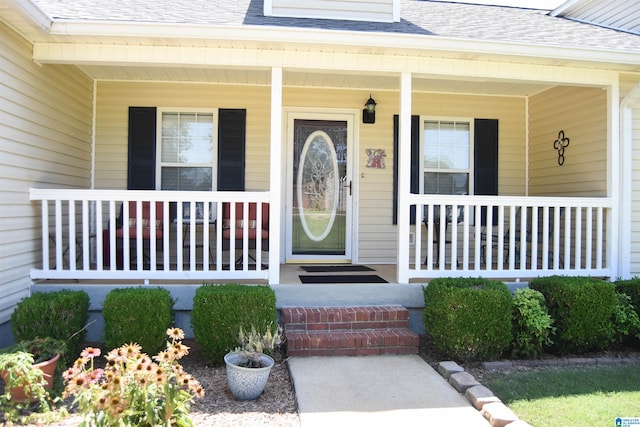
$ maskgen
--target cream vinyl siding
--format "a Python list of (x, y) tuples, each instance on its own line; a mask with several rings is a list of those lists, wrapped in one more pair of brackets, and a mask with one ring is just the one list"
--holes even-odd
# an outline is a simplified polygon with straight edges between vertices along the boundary
[(394, 22), (394, 8), (400, 0), (306, 0), (302, 1), (298, 0), (264, 0), (271, 4), (271, 12), (270, 16), (346, 20), (389, 22)]
[(194, 108), (245, 108), (247, 112), (246, 145), (246, 167), (245, 186), (247, 190), (269, 190), (269, 156), (270, 88), (261, 86), (227, 86), (212, 84), (193, 84), (122, 82), (114, 82), (98, 81), (96, 119), (96, 188), (111, 189), (127, 189), (128, 108), (132, 106), (145, 107)]
[[(529, 106), (530, 122), (530, 147), (529, 151), (530, 171), (530, 195), (595, 196), (606, 196), (607, 122), (607, 95), (605, 90), (597, 88), (557, 87), (531, 97)], [(558, 165), (558, 152), (552, 147), (561, 129), (570, 140), (570, 144), (565, 150), (565, 162), (563, 166)]]
[(0, 181), (0, 198), (2, 205), (0, 212), (0, 324), (8, 321), (15, 305), (18, 301), (28, 295), (30, 283), (29, 271), (38, 265), (41, 255), (40, 215), (39, 204), (29, 202), (29, 187), (71, 188), (90, 188), (92, 105), (93, 82), (74, 66), (50, 65), (39, 66), (31, 60), (32, 45), (0, 22), (0, 56), (3, 60), (0, 70), (0, 85), (2, 89), (0, 99), (0, 166), (2, 171)]

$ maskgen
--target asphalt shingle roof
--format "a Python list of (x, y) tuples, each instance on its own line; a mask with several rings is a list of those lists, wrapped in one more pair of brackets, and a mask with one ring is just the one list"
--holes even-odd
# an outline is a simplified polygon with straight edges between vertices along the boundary
[(133, 2), (129, 0), (34, 0), (49, 17), (59, 20), (94, 20), (98, 21), (175, 23), (188, 25), (239, 26), (271, 26), (326, 29), (361, 32), (382, 32), (492, 41), (502, 41), (532, 45), (578, 47), (640, 52), (640, 37), (630, 34), (548, 15), (547, 11), (509, 7), (478, 5), (441, 1), (421, 0), (401, 0), (401, 23), (383, 23), (313, 19), (264, 17), (262, 0), (139, 0)]

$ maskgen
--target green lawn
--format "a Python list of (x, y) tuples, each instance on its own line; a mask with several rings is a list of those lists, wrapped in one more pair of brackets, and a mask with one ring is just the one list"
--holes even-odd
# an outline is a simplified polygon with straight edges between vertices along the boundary
[(634, 365), (577, 368), (556, 368), (538, 369), (525, 372), (494, 372), (486, 374), (481, 383), (486, 386), (523, 420), (535, 427), (615, 426), (615, 418), (620, 417), (627, 418), (640, 417), (640, 366)]

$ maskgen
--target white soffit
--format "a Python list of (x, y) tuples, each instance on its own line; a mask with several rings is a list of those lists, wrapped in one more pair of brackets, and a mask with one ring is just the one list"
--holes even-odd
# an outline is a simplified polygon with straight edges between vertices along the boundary
[[(166, 67), (130, 67), (89, 65), (80, 67), (85, 73), (98, 80), (105, 81), (128, 81), (225, 84), (251, 85), (266, 86), (270, 85), (270, 72), (266, 70)], [(457, 80), (435, 76), (431, 77), (414, 78), (413, 89), (419, 92), (459, 93), (507, 96), (526, 96), (546, 90), (553, 86), (542, 83), (507, 81), (481, 79), (469, 80)], [(363, 75), (351, 73), (319, 73), (300, 71), (286, 71), (283, 76), (283, 86), (288, 87), (361, 90), (370, 91), (373, 87), (377, 90), (394, 91), (399, 90), (399, 80), (397, 76), (389, 75)]]

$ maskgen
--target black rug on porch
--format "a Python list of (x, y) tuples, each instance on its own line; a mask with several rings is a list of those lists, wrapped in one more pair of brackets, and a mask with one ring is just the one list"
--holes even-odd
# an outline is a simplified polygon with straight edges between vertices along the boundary
[(370, 271), (376, 271), (369, 267), (361, 265), (310, 265), (308, 266), (300, 266), (303, 270), (310, 273), (329, 272), (347, 272)]
[(389, 283), (384, 279), (377, 275), (369, 274), (364, 275), (298, 275), (303, 284), (321, 284), (344, 283)]

